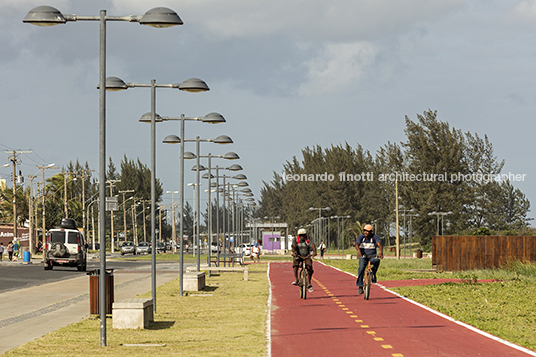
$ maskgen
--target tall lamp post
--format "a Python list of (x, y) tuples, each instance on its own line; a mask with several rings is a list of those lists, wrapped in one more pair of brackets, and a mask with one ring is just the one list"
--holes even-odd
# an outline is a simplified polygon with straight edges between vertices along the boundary
[[(244, 180), (248, 178), (242, 174), (238, 174), (234, 176), (223, 175), (219, 176), (219, 170), (224, 169), (232, 171), (240, 171), (244, 169), (238, 164), (234, 164), (229, 167), (222, 167), (216, 166), (216, 176), (215, 174), (216, 182), (210, 186), (216, 187), (217, 194), (216, 197), (216, 203), (218, 208), (216, 211), (216, 233), (219, 238), (220, 231), (219, 222), (220, 224), (219, 211), (220, 204), (219, 201), (219, 193), (222, 192), (222, 196), (225, 198), (225, 185), (226, 187), (225, 178), (231, 178), (239, 180)], [(223, 223), (222, 230), (224, 242), (225, 245), (225, 199), (223, 201), (223, 214), (224, 216), (222, 222)], [(220, 192), (219, 178), (223, 178), (222, 190)], [(217, 252), (217, 259), (219, 263), (220, 251), (218, 247)], [(219, 247), (219, 241), (217, 246)]]
[(173, 253), (176, 253), (176, 230), (175, 213), (174, 194), (179, 193), (179, 191), (166, 191), (167, 194), (171, 193), (172, 195), (172, 201), (171, 205), (172, 209), (172, 237), (173, 237), (172, 241)]
[[(454, 213), (452, 211), (444, 212), (438, 212), (434, 211), (427, 214), (430, 216), (435, 215), (437, 216), (437, 226), (436, 233), (437, 231), (437, 236), (442, 235), (443, 235), (443, 219), (445, 215), (450, 215)], [(441, 217), (441, 235), (440, 232), (440, 215)]]
[[(198, 136), (194, 139), (182, 139), (175, 135), (169, 135), (164, 138), (163, 142), (169, 144), (174, 144), (181, 143), (181, 190), (184, 191), (184, 142), (196, 142), (197, 168), (197, 178), (196, 182), (200, 183), (200, 165), (199, 161), (200, 149), (200, 142), (213, 142), (219, 144), (229, 144), (233, 142), (231, 138), (225, 135), (221, 135), (214, 139), (202, 139)], [(182, 297), (183, 285), (183, 265), (182, 260), (180, 265), (181, 269), (180, 290)], [(200, 258), (198, 253), (197, 260), (197, 271), (200, 272)], [(182, 213), (183, 209), (182, 206), (183, 202), (183, 195), (181, 192), (181, 220), (183, 219)], [(197, 205), (199, 205), (199, 189), (197, 192)], [(199, 222), (199, 208), (196, 213), (197, 217), (197, 222)], [(181, 124), (181, 134), (183, 134), (184, 128)], [(181, 234), (182, 234), (183, 226), (181, 221)], [(182, 241), (181, 243), (181, 253), (182, 251)], [(196, 234), (199, 235), (199, 230)], [(182, 235), (181, 236), (181, 242), (182, 240)]]
[(328, 205), (328, 207), (321, 208), (310, 207), (309, 210), (312, 211), (318, 210), (319, 212), (319, 236), (320, 240), (322, 239), (321, 235), (321, 231), (320, 226), (322, 224), (321, 221), (321, 216), (322, 210), (331, 211), (331, 209)]
[(117, 77), (108, 77), (106, 80), (106, 89), (112, 91), (125, 90), (129, 88), (140, 87), (151, 87), (151, 111), (150, 115), (151, 131), (151, 243), (153, 248), (151, 251), (151, 258), (153, 310), (156, 312), (156, 239), (155, 235), (156, 225), (156, 136), (156, 121), (163, 121), (156, 113), (156, 88), (175, 88), (189, 92), (202, 92), (210, 90), (205, 82), (196, 78), (189, 79), (179, 84), (158, 84), (153, 79), (150, 84), (126, 83), (121, 79)]
[[(210, 260), (212, 245), (212, 199), (211, 195), (212, 189), (211, 190), (212, 184), (211, 179), (215, 177), (211, 173), (212, 168), (211, 163), (212, 158), (221, 158), (229, 160), (235, 160), (240, 158), (235, 152), (229, 152), (224, 155), (213, 155), (210, 153), (207, 155), (200, 155), (201, 158), (208, 158), (208, 173), (203, 175), (202, 178), (208, 179), (208, 209), (208, 233), (209, 237), (208, 244), (208, 264), (210, 267)], [(190, 152), (187, 152), (183, 154), (185, 159), (197, 159), (197, 155)]]
[[(159, 28), (169, 27), (184, 24), (175, 11), (162, 7), (154, 8), (148, 11), (142, 16), (133, 15), (125, 16), (107, 16), (106, 10), (100, 10), (100, 16), (91, 16), (69, 15), (63, 14), (55, 8), (48, 6), (38, 6), (28, 12), (22, 22), (42, 26), (51, 26), (59, 24), (64, 24), (69, 21), (100, 21), (99, 70), (99, 179), (100, 183), (99, 194), (100, 236), (104, 238), (106, 230), (105, 218), (106, 210), (106, 192), (105, 188), (106, 174), (106, 94), (105, 90), (106, 72), (106, 21), (120, 21), (137, 22), (141, 24)], [(105, 244), (100, 245), (100, 338), (101, 346), (106, 346), (106, 257)]]

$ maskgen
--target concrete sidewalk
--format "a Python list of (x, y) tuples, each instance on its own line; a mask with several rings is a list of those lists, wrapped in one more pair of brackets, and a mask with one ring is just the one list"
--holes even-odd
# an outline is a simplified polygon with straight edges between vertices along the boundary
[[(0, 294), (0, 354), (72, 323), (80, 321), (89, 316), (89, 276), (83, 276), (56, 282), (8, 292)], [(127, 271), (115, 270), (114, 275), (114, 298), (115, 302), (128, 298), (132, 298), (150, 291), (151, 287), (150, 271), (142, 270), (138, 271), (134, 270)], [(162, 265), (162, 271), (158, 266), (157, 275), (157, 287), (178, 277), (178, 272), (174, 269), (167, 269)]]

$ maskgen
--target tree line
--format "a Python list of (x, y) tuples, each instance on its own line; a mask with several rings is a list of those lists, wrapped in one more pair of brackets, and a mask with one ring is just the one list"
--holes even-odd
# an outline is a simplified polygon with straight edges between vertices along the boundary
[(265, 182), (261, 192), (261, 207), (258, 213), (260, 217), (278, 215), (292, 227), (306, 226), (318, 216), (318, 211), (309, 211), (309, 207), (331, 207), (331, 211), (322, 215), (350, 216), (352, 223), (346, 228), (351, 237), (360, 233), (361, 223), (374, 223), (381, 238), (393, 237), (395, 229), (395, 208), (396, 188), (399, 195), (399, 214), (401, 234), (409, 234), (409, 222), (411, 221), (413, 235), (424, 249), (430, 246), (432, 236), (438, 234), (473, 234), (481, 228), (513, 234), (527, 228), (532, 218), (528, 217), (531, 202), (513, 184), (526, 178), (521, 174), (501, 173), (504, 163), (495, 156), (492, 144), (486, 135), (482, 137), (475, 133), (463, 132), (438, 119), (437, 111), (427, 110), (415, 120), (405, 117), (405, 142), (385, 144), (373, 155), (359, 144), (352, 148), (348, 143), (323, 148), (319, 146), (303, 148), (301, 161), (295, 157), (284, 163), (281, 173), (274, 172), (271, 182)]

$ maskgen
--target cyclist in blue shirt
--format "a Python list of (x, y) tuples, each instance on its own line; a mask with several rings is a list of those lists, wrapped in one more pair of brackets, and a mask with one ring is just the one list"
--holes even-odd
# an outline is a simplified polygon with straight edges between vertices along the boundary
[[(364, 228), (364, 233), (358, 236), (355, 246), (357, 251), (357, 255), (359, 259), (358, 276), (356, 283), (359, 294), (363, 294), (363, 284), (364, 272), (370, 259), (373, 274), (372, 277), (372, 282), (376, 284), (376, 273), (380, 264), (380, 259), (383, 259), (383, 247), (380, 239), (378, 235), (374, 234), (372, 225), (368, 224)], [(379, 254), (376, 253), (377, 246), (379, 249)]]

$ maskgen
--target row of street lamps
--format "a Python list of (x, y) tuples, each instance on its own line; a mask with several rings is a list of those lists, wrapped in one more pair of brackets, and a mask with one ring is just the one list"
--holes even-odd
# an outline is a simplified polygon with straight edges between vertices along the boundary
[[(100, 223), (99, 236), (104, 237), (106, 232), (105, 213), (106, 188), (104, 184), (106, 180), (106, 46), (106, 25), (108, 21), (120, 21), (135, 22), (157, 28), (164, 28), (184, 24), (175, 11), (162, 7), (154, 8), (148, 11), (142, 16), (133, 15), (125, 16), (108, 16), (106, 10), (101, 10), (99, 16), (67, 15), (50, 6), (38, 6), (28, 12), (22, 22), (42, 26), (51, 26), (65, 23), (71, 21), (99, 21), (100, 25), (99, 60), (99, 180), (100, 184), (99, 191), (99, 209)], [(106, 257), (105, 244), (101, 244), (100, 249), (100, 341), (102, 346), (106, 346)], [(153, 99), (151, 105), (152, 158), (151, 177), (151, 238), (154, 248), (155, 244), (154, 236), (155, 226), (155, 163), (154, 150), (155, 144), (154, 135), (156, 118), (155, 103)], [(156, 311), (156, 295), (155, 257), (153, 248), (152, 263), (152, 287), (154, 308)], [(190, 88), (189, 84), (182, 90), (200, 91), (200, 87), (196, 85)], [(156, 84), (154, 79), (151, 84), (152, 99), (155, 97)], [(181, 269), (182, 267), (182, 254), (181, 256)], [(201, 91), (209, 89), (202, 88)]]

